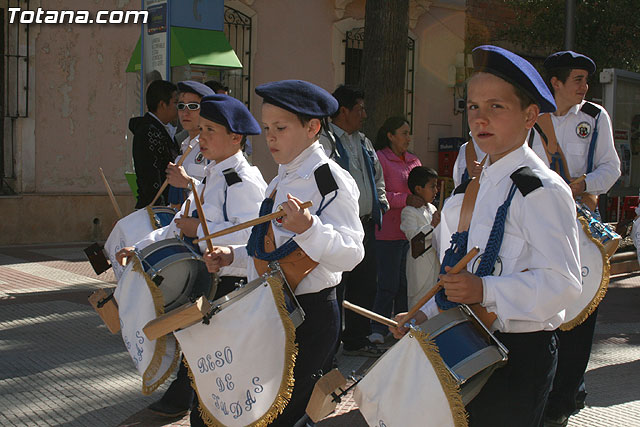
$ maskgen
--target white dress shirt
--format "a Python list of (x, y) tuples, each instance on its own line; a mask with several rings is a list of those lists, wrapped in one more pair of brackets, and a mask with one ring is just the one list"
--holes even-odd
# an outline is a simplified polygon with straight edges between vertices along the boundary
[[(184, 153), (189, 145), (191, 145), (192, 149), (186, 157), (182, 165), (188, 175), (198, 181), (199, 184), (206, 175), (206, 171), (205, 169), (209, 162), (200, 151), (199, 140), (199, 135), (192, 139), (188, 137), (181, 143), (181, 153)], [(174, 163), (178, 163), (183, 155), (179, 154), (176, 158)]]
[[(211, 162), (206, 168), (206, 183), (195, 186), (201, 199), (209, 233), (213, 233), (250, 220), (258, 217), (261, 203), (267, 185), (257, 167), (249, 165), (241, 151), (219, 163)], [(142, 249), (152, 243), (161, 240), (173, 237), (180, 232), (174, 221), (169, 225), (154, 231), (135, 245), (137, 249)], [(212, 240), (214, 245), (223, 245), (246, 244), (250, 235), (250, 227)], [(223, 276), (246, 276), (246, 268), (230, 267), (223, 267), (219, 274)], [(223, 172), (228, 169), (234, 169), (242, 181), (238, 183), (228, 186)], [(187, 200), (191, 200), (189, 217), (197, 209), (191, 193)], [(199, 246), (203, 254), (207, 248), (206, 242), (200, 242)], [(226, 212), (228, 220), (224, 219), (223, 206), (226, 194)], [(205, 235), (200, 224), (197, 233), (199, 238)], [(176, 217), (184, 216), (184, 203)]]
[[(470, 225), (467, 249), (478, 246), (482, 255), (486, 246), (498, 207), (504, 203), (512, 183), (511, 174), (522, 166), (528, 166), (541, 181), (543, 185), (525, 196), (517, 189), (509, 207), (504, 230), (504, 237), (494, 275), (483, 277), (483, 299), (481, 304), (489, 311), (496, 313), (497, 319), (491, 329), (512, 333), (520, 333), (556, 329), (564, 320), (565, 308), (579, 296), (581, 291), (581, 274), (575, 204), (568, 185), (544, 164), (528, 146), (522, 146), (502, 158), (493, 165), (488, 158), (480, 177), (480, 184), (475, 207)], [(457, 229), (464, 194), (457, 194), (452, 196), (444, 206), (439, 231), (439, 241), (443, 242), (440, 252), (441, 261), (452, 235)], [(421, 309), (429, 318), (437, 314), (437, 307), (433, 298)], [(474, 272), (479, 262), (477, 255), (467, 266), (467, 270)]]
[(411, 254), (411, 246), (408, 250), (406, 265), (408, 306), (413, 307), (433, 286), (437, 282), (440, 266), (437, 254), (437, 245), (434, 238), (433, 240), (434, 228), (431, 224), (433, 216), (437, 209), (433, 204), (427, 203), (426, 205), (419, 208), (408, 206), (402, 209), (400, 228), (404, 233), (409, 241), (421, 232), (425, 234), (425, 247), (432, 247), (417, 258), (413, 258)]
[[(312, 201), (313, 205), (310, 209), (313, 221), (312, 226), (302, 234), (296, 234), (272, 223), (276, 246), (279, 247), (288, 241), (291, 237), (310, 258), (319, 263), (299, 284), (294, 293), (298, 295), (318, 292), (324, 289), (335, 286), (340, 282), (343, 271), (351, 271), (364, 257), (363, 237), (364, 233), (357, 209), (359, 192), (355, 182), (351, 176), (336, 163), (328, 158), (319, 142), (315, 142), (290, 163), (279, 166), (278, 174), (269, 185), (265, 193), (267, 197), (277, 188), (273, 210), (287, 200), (287, 192), (303, 201)], [(319, 216), (315, 214), (320, 207), (322, 198), (315, 180), (314, 172), (319, 166), (328, 163), (332, 174), (338, 186), (337, 197), (323, 210)], [(259, 277), (252, 259), (247, 255), (246, 246), (234, 246), (234, 259), (232, 266), (243, 266), (248, 264), (247, 273), (250, 281)], [(332, 192), (325, 197), (325, 204), (329, 202), (336, 193)]]
[[(551, 115), (553, 125), (557, 140), (565, 156), (570, 176), (575, 179), (586, 173), (587, 169), (589, 147), (593, 132), (596, 128), (596, 119), (580, 110), (586, 101), (574, 105), (564, 116)], [(585, 176), (586, 192), (596, 195), (606, 193), (613, 186), (620, 175), (620, 161), (614, 145), (611, 120), (606, 110), (597, 104), (593, 104), (600, 108), (601, 112), (598, 122), (598, 135), (594, 154), (593, 171)], [(535, 133), (532, 148), (541, 159), (548, 165), (548, 160), (541, 137), (536, 131)]]

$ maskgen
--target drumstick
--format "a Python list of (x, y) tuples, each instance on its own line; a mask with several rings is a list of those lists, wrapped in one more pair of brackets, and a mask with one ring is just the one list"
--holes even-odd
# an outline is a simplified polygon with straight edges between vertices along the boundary
[[(402, 320), (397, 323), (403, 325), (409, 321), (414, 314), (436, 294), (442, 285), (439, 280), (434, 287), (422, 298), (409, 310)], [(479, 248), (475, 245), (448, 273), (456, 274), (463, 270), (466, 266), (479, 252)]]
[[(185, 211), (184, 209), (185, 214), (183, 216), (184, 218), (189, 217), (189, 212), (191, 199), (187, 199), (185, 205)], [(180, 234), (180, 238), (183, 238), (183, 231), (181, 231)]]
[[(166, 188), (168, 185), (168, 179), (165, 179), (164, 183), (162, 185), (153, 199), (149, 205), (149, 206), (153, 206), (154, 204)], [(187, 155), (189, 154), (193, 147), (192, 145), (189, 145), (180, 159), (176, 165), (177, 166), (181, 166), (183, 163)]]
[(364, 308), (356, 305), (344, 300), (342, 305), (345, 308), (355, 312), (363, 316), (380, 323), (392, 327), (397, 327), (398, 323), (393, 320), (380, 315)]
[[(193, 179), (190, 179), (191, 188), (199, 218), (202, 228), (203, 232), (205, 236), (209, 235), (209, 231), (206, 222), (206, 220), (199, 196), (196, 189)], [(213, 251), (213, 245), (210, 237), (205, 237), (199, 240), (206, 240), (207, 244), (207, 247), (210, 252)]]
[(441, 181), (440, 190), (440, 196), (438, 209), (439, 213), (442, 209), (444, 200), (444, 191), (445, 181), (443, 180)]
[[(215, 238), (229, 234), (234, 232), (270, 221), (274, 219), (280, 218), (287, 215), (281, 210), (254, 219), (219, 231), (215, 233), (204, 236), (203, 238), (195, 239), (192, 243), (198, 243), (204, 240), (209, 239)], [(305, 209), (310, 207), (313, 205), (311, 201), (308, 201), (301, 204), (299, 208)]]
[(119, 206), (105, 176), (101, 167), (99, 167), (99, 169), (102, 179), (104, 183), (113, 206), (119, 219), (121, 219), (123, 216)]

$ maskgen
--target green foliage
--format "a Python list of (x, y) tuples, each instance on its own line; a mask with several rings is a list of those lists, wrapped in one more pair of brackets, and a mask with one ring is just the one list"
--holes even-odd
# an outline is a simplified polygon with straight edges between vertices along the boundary
[[(599, 70), (606, 68), (619, 68), (640, 73), (640, 0), (618, 0), (612, 1), (590, 0), (576, 0), (576, 29), (574, 50), (590, 57), (596, 62)], [(541, 51), (552, 52), (564, 49), (565, 17), (565, 0), (502, 0), (515, 10), (516, 24), (504, 28), (498, 37), (502, 39), (511, 41), (526, 51)]]

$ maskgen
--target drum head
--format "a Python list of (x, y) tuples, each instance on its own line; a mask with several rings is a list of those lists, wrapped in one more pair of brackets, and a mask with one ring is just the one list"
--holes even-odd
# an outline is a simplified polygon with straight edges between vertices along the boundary
[(566, 308), (565, 321), (560, 327), (561, 330), (570, 330), (584, 321), (596, 308), (604, 296), (606, 292), (609, 280), (609, 263), (608, 258), (602, 245), (597, 239), (593, 238), (585, 220), (578, 217), (578, 224), (580, 229), (579, 236), (582, 288), (582, 292), (579, 298), (573, 302), (573, 304)]
[(206, 297), (215, 292), (216, 282), (214, 275), (208, 272), (204, 263), (195, 258), (192, 252), (179, 239), (167, 239), (152, 244), (141, 251), (141, 262), (146, 272), (153, 278), (155, 271), (162, 279), (154, 279), (163, 295), (165, 312), (170, 311), (202, 295)]

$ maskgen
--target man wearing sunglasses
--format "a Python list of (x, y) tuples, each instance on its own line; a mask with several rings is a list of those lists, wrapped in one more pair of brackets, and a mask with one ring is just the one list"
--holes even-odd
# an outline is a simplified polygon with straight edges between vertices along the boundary
[(214, 94), (213, 90), (201, 83), (193, 81), (182, 81), (177, 84), (179, 93), (177, 106), (178, 116), (181, 126), (188, 134), (187, 138), (181, 143), (181, 153), (185, 153), (190, 144), (193, 148), (186, 156), (181, 167), (175, 165), (181, 160), (182, 154), (175, 159), (175, 163), (170, 162), (165, 171), (169, 184), (169, 203), (174, 207), (180, 207), (185, 200), (188, 183), (191, 177), (198, 182), (204, 178), (206, 166), (209, 162), (200, 151), (198, 137), (199, 133), (200, 101), (203, 96)]
[[(144, 116), (132, 118), (129, 122), (129, 129), (134, 133), (133, 144), (133, 157), (137, 180), (138, 190), (138, 198), (135, 208), (139, 209), (145, 207), (150, 203), (165, 180), (165, 171), (167, 164), (175, 158), (179, 151), (179, 147), (174, 138), (175, 129), (169, 124), (176, 119), (177, 88), (172, 82), (161, 80), (156, 80), (149, 85), (145, 97), (148, 111)], [(165, 191), (156, 203), (162, 205), (167, 203), (168, 191)]]

